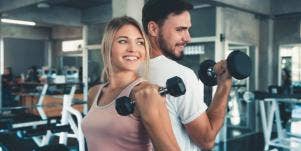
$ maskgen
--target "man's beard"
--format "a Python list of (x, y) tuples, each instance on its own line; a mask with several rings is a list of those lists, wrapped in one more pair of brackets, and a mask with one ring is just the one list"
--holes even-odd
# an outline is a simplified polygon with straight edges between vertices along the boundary
[(182, 51), (181, 52), (180, 56), (176, 56), (172, 49), (167, 46), (167, 42), (163, 37), (162, 33), (161, 32), (159, 33), (158, 42), (159, 46), (164, 56), (165, 56), (175, 61), (177, 61), (181, 60), (184, 56), (184, 50)]

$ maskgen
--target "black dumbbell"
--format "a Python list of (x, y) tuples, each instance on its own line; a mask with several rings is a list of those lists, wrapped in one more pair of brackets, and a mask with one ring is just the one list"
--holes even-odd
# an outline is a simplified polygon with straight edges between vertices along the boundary
[[(231, 76), (237, 79), (243, 79), (249, 77), (249, 76), (251, 73), (252, 66), (250, 57), (244, 53), (240, 51), (236, 50), (236, 51), (231, 52), (227, 58), (227, 67)], [(205, 85), (209, 86), (213, 86), (217, 84), (217, 78), (214, 69), (215, 61), (211, 60), (206, 60), (200, 64), (198, 72), (198, 75), (200, 79)]]
[[(159, 94), (162, 95), (169, 94), (175, 97), (181, 96), (181, 95), (185, 94), (186, 90), (185, 85), (181, 78), (180, 78), (176, 76), (171, 78), (166, 81), (166, 87), (160, 87), (159, 90)], [(115, 108), (118, 114), (123, 115), (121, 116), (126, 116), (134, 112), (135, 105), (135, 101), (129, 97), (125, 96), (121, 97), (116, 100)]]

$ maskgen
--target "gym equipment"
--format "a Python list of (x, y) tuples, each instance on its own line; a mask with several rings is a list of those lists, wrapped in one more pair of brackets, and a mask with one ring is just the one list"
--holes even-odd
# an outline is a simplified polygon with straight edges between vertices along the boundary
[[(67, 84), (71, 86), (69, 93), (64, 92), (63, 97), (63, 104), (56, 103), (48, 106), (61, 106), (62, 104), (61, 118), (56, 126), (59, 130), (56, 129), (51, 126), (47, 126), (47, 120), (49, 119), (46, 115), (43, 109), (44, 105), (43, 104), (44, 97), (48, 88), (49, 84), (44, 84), (37, 105), (34, 105), (34, 108), (37, 108), (39, 115), (40, 119), (38, 121), (34, 121), (22, 123), (17, 123), (9, 124), (9, 121), (2, 121), (5, 123), (0, 124), (1, 128), (0, 129), (0, 134), (2, 130), (5, 133), (16, 133), (23, 137), (31, 137), (34, 141), (38, 147), (43, 147), (41, 146), (49, 145), (51, 136), (59, 136), (59, 143), (66, 145), (69, 138), (76, 138), (78, 142), (79, 151), (85, 151), (85, 145), (84, 136), (81, 127), (82, 119), (83, 117), (80, 111), (76, 110), (72, 105), (74, 102), (74, 95), (78, 84)], [(32, 106), (26, 106), (24, 107), (16, 107), (19, 108), (32, 108)], [(58, 134), (53, 134), (57, 132), (58, 131), (62, 131)], [(46, 128), (43, 128), (43, 126), (42, 126), (46, 124)], [(68, 127), (72, 128), (69, 132)], [(31, 130), (24, 129), (26, 128), (33, 129)], [(26, 130), (28, 131), (19, 131), (21, 130)], [(41, 136), (35, 136), (37, 135), (43, 135)], [(9, 109), (14, 109), (13, 107)], [(70, 117), (76, 117), (75, 118)], [(8, 109), (10, 108), (5, 108)], [(13, 122), (15, 121), (10, 121)]]
[(17, 136), (20, 138), (30, 138), (38, 136), (42, 136), (47, 134), (47, 131), (51, 131), (53, 133), (67, 132), (71, 131), (70, 125), (64, 125), (46, 124), (48, 125), (44, 125), (37, 127), (33, 127), (20, 130), (17, 131)]
[[(158, 91), (159, 91), (160, 95), (164, 95), (168, 93), (169, 94), (175, 97), (181, 96), (181, 95), (185, 94), (186, 90), (184, 83), (181, 78), (180, 78), (176, 76), (171, 78), (166, 81), (166, 87), (160, 87)], [(130, 97), (125, 96), (118, 98), (116, 101), (115, 108), (119, 115), (126, 116), (134, 112), (135, 102)]]
[[(0, 128), (0, 133), (1, 135), (10, 134), (15, 134), (17, 140), (18, 139), (30, 139), (36, 137), (40, 137), (47, 134), (49, 132), (53, 133), (54, 135), (56, 132), (56, 135), (61, 132), (67, 132), (71, 131), (70, 125), (61, 125), (60, 123), (60, 119), (58, 118), (54, 118), (50, 119), (37, 121), (33, 121), (22, 123), (16, 123), (15, 124), (13, 120), (1, 120), (0, 123), (1, 127)], [(60, 147), (59, 146), (67, 148), (66, 145), (60, 144), (54, 144), (56, 145), (51, 144), (47, 144), (40, 147), (38, 146), (34, 149), (33, 150), (37, 151), (44, 148), (46, 149), (47, 151), (46, 146)], [(6, 151), (9, 149), (6, 149), (5, 142), (2, 146), (0, 142), (0, 151), (2, 148), (2, 150)], [(58, 151), (60, 150), (55, 150)]]
[[(41, 107), (42, 108), (46, 108), (59, 107), (63, 107), (63, 103), (50, 103), (48, 104), (36, 105), (22, 106), (6, 107), (0, 108), (0, 111), (9, 111), (16, 110), (29, 109)], [(77, 99), (73, 99), (73, 103), (70, 105), (78, 105), (85, 104), (88, 103), (81, 100)]]
[[(17, 122), (11, 119), (1, 119), (0, 122), (0, 134), (3, 133), (15, 133), (23, 130), (27, 131), (28, 130), (30, 131), (31, 129), (34, 133), (37, 129), (41, 129), (42, 127), (45, 128), (43, 129), (57, 126), (59, 125), (56, 125), (60, 123), (60, 119), (56, 118), (50, 118), (46, 120), (38, 120), (25, 122), (19, 123), (15, 123)], [(20, 138), (22, 138), (21, 136)]]
[(66, 145), (60, 144), (56, 144), (54, 145), (47, 145), (40, 147), (39, 147), (33, 150), (36, 151), (69, 151), (68, 147)]
[[(227, 58), (227, 66), (231, 76), (237, 79), (243, 79), (249, 77), (251, 73), (252, 66), (250, 57), (244, 53), (240, 51), (236, 50), (236, 51), (231, 52)], [(215, 61), (211, 60), (206, 60), (200, 64), (198, 72), (198, 75), (200, 79), (205, 85), (209, 86), (213, 86), (217, 84), (217, 79), (216, 74), (214, 70)]]
[[(261, 96), (260, 101), (256, 96), (256, 92), (255, 94), (255, 100), (259, 100), (260, 113), (262, 128), (264, 129), (263, 134), (265, 142), (264, 146), (264, 150), (267, 150), (272, 147), (281, 148), (283, 148), (289, 150), (300, 150), (301, 135), (296, 131), (294, 132), (291, 126), (291, 131), (287, 131), (282, 125), (282, 120), (280, 114), (279, 103), (292, 104), (296, 104), (300, 105), (301, 103), (300, 98), (301, 100), (301, 95), (299, 94), (284, 95), (274, 94), (269, 94), (267, 93)], [(276, 130), (276, 137), (271, 137), (273, 132), (274, 134), (275, 132), (274, 127)], [(291, 117), (292, 121), (297, 120), (293, 116)], [(298, 129), (300, 128), (296, 128), (296, 130)]]

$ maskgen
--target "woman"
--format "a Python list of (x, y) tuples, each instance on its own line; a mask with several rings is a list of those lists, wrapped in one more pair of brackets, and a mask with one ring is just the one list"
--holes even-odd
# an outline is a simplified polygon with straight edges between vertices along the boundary
[[(116, 18), (110, 21), (106, 27), (102, 42), (101, 52), (104, 65), (103, 75), (102, 76), (106, 83), (101, 85), (96, 86), (90, 89), (89, 94), (89, 102), (92, 102), (91, 107), (82, 124), (84, 134), (87, 141), (89, 151), (102, 150), (121, 150), (142, 151), (153, 150), (153, 145), (156, 150), (178, 150), (178, 146), (172, 131), (170, 121), (166, 107), (164, 103), (165, 99), (159, 95), (157, 86), (151, 85), (141, 78), (138, 73), (138, 68), (143, 65), (143, 71), (146, 76), (149, 57), (149, 45), (145, 35), (139, 24), (132, 18), (124, 16), (125, 17)], [(128, 96), (131, 94), (135, 98), (136, 104), (134, 115), (124, 116), (119, 116), (115, 109), (115, 99), (124, 96)]]

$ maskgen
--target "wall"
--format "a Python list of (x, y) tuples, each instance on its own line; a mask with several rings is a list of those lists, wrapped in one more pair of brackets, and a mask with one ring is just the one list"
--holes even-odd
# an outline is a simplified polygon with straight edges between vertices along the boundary
[(281, 14), (285, 14), (292, 13), (301, 12), (301, 1), (299, 0), (289, 0), (285, 1), (281, 0), (273, 0), (271, 9), (272, 14), (277, 15)]
[(81, 39), (82, 37), (82, 27), (63, 26), (56, 26), (52, 28), (51, 37), (53, 39), (70, 40)]
[(300, 27), (301, 15), (297, 16), (285, 17), (280, 17), (275, 19), (274, 29), (275, 35), (275, 46), (277, 46), (280, 44), (286, 44), (299, 43), (301, 42), (300, 35)]
[(192, 26), (190, 30), (191, 37), (198, 37), (211, 36), (215, 36), (215, 26), (216, 22), (215, 19), (216, 14), (215, 7), (206, 7), (208, 8), (196, 9), (192, 10), (191, 13), (191, 18)]
[(268, 51), (269, 44), (268, 39), (269, 41), (268, 37), (269, 31), (268, 33), (269, 28), (268, 21), (267, 19), (262, 19), (260, 23), (260, 43), (258, 53), (259, 58), (258, 63), (259, 71), (259, 75), (258, 79), (259, 83), (259, 90), (263, 91), (267, 91), (269, 85), (272, 85), (268, 82), (269, 80), (274, 81), (271, 79), (269, 79), (268, 74), (268, 68), (270, 68), (270, 66), (268, 64), (268, 60), (269, 56)]
[(44, 40), (49, 39), (51, 31), (52, 30), (50, 28), (42, 27), (33, 26), (35, 27), (27, 26), (23, 26), (8, 24), (1, 24), (1, 29), (0, 33), (1, 33), (3, 37), (18, 38), (25, 39), (29, 39)]
[(20, 39), (8, 38), (4, 38), (4, 65), (7, 66), (12, 67), (13, 71), (15, 75), (18, 75), (25, 72), (27, 68), (32, 66), (35, 65), (39, 67), (43, 66), (44, 64), (44, 60), (48, 60), (44, 58), (45, 52), (45, 42), (42, 40), (34, 40)]
[(259, 25), (260, 21), (256, 18), (255, 19), (255, 15), (249, 13), (243, 12), (237, 10), (226, 8), (224, 8), (223, 10), (224, 16), (223, 14), (224, 20), (224, 27), (226, 40), (238, 42), (247, 43), (254, 45), (259, 45)]
[(97, 44), (100, 45), (102, 38), (103, 33), (106, 25), (106, 23), (100, 23), (98, 24), (89, 24), (88, 27), (88, 45), (93, 45)]
[(269, 0), (213, 0), (219, 2), (229, 5), (230, 5), (241, 8), (249, 10), (260, 13), (265, 14), (270, 14), (270, 11), (271, 3), (274, 3)]
[(0, 33), (4, 39), (3, 44), (4, 42), (4, 66), (11, 66), (16, 74), (20, 74), (21, 72), (25, 72), (27, 68), (33, 65), (37, 65), (41, 66), (45, 64), (47, 60), (47, 53), (45, 53), (45, 40), (49, 40), (51, 29), (46, 27), (32, 26), (24, 26), (8, 24), (1, 24)]

